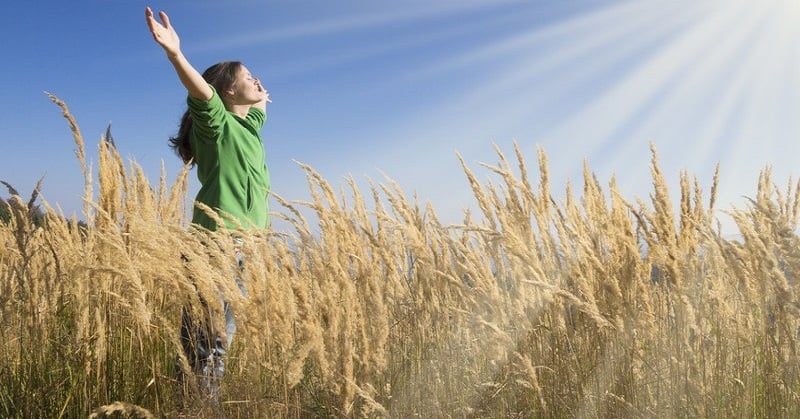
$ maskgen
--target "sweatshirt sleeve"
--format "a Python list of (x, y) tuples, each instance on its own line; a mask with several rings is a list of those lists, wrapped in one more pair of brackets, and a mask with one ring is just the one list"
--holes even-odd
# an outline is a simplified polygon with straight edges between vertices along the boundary
[(266, 118), (266, 114), (262, 109), (255, 107), (251, 107), (248, 112), (246, 120), (259, 131), (262, 128), (265, 122)]
[(212, 90), (212, 97), (206, 101), (201, 100), (188, 96), (187, 101), (189, 112), (193, 123), (192, 128), (197, 139), (212, 142), (216, 142), (222, 129), (227, 112), (224, 104), (213, 86), (209, 85)]

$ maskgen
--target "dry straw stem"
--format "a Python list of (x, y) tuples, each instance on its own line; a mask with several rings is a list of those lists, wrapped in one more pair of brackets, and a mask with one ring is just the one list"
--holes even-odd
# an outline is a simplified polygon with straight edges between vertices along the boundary
[(84, 209), (83, 213), (86, 218), (91, 219), (89, 210), (92, 194), (92, 182), (91, 171), (87, 163), (84, 142), (79, 128), (77, 123), (64, 102), (56, 96), (48, 92), (43, 92), (62, 110), (62, 114), (67, 120), (71, 130), (76, 147), (75, 154), (79, 161), (81, 170), (85, 180), (83, 198), (84, 196)]

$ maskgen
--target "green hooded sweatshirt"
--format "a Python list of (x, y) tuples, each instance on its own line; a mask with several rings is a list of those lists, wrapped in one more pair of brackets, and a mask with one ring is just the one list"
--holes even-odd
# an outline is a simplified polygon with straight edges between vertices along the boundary
[[(225, 222), (227, 228), (236, 228), (236, 220), (246, 229), (265, 229), (269, 222), (267, 197), (270, 189), (270, 176), (265, 161), (264, 145), (259, 132), (267, 118), (265, 112), (259, 108), (251, 107), (246, 117), (242, 118), (228, 111), (218, 94), (212, 86), (213, 95), (207, 102), (188, 97), (187, 101), (193, 125), (190, 132), (190, 143), (197, 166), (198, 178), (202, 185), (196, 197), (196, 202), (203, 203), (218, 213)], [(192, 223), (212, 230), (218, 229), (216, 223), (203, 210), (194, 207)]]

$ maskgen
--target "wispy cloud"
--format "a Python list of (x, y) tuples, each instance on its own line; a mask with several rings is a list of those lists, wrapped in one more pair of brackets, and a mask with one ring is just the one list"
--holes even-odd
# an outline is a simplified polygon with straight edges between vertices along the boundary
[(202, 46), (197, 46), (196, 51), (206, 51), (221, 50), (237, 47), (247, 47), (272, 42), (314, 37), (349, 32), (362, 31), (382, 27), (439, 18), (444, 16), (451, 17), (460, 13), (465, 13), (488, 8), (492, 8), (511, 3), (518, 3), (520, 0), (463, 0), (465, 1), (409, 2), (399, 2), (391, 6), (374, 10), (367, 6), (363, 8), (368, 11), (343, 14), (320, 20), (295, 22), (283, 27), (273, 27), (249, 32), (235, 33), (217, 41), (204, 42)]

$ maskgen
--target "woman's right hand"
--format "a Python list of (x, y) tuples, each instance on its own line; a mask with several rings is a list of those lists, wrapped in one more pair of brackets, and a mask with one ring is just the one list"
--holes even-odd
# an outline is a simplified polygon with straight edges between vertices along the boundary
[(166, 13), (162, 11), (158, 12), (163, 24), (163, 25), (156, 20), (151, 9), (146, 6), (145, 14), (147, 23), (154, 40), (165, 50), (168, 55), (175, 56), (180, 54), (180, 40), (177, 33), (171, 25), (168, 17)]

